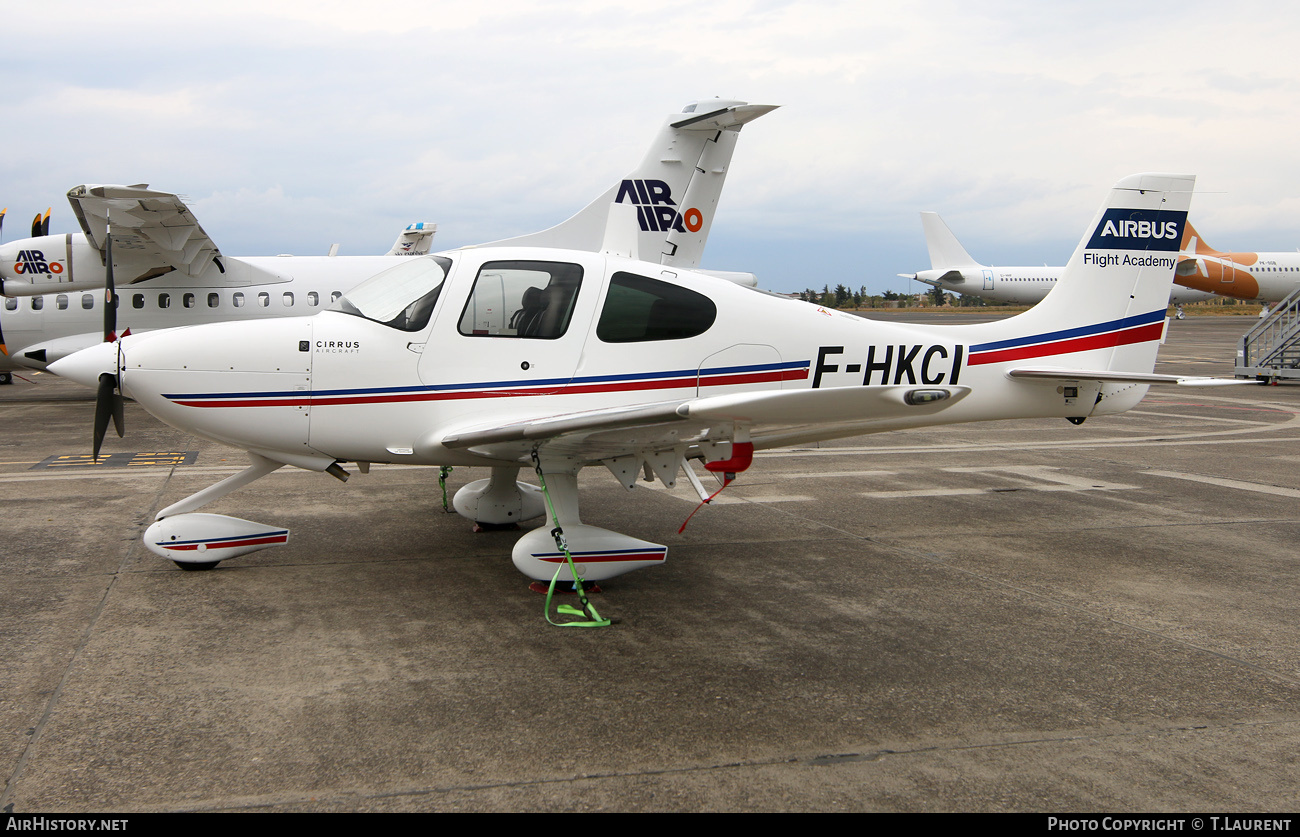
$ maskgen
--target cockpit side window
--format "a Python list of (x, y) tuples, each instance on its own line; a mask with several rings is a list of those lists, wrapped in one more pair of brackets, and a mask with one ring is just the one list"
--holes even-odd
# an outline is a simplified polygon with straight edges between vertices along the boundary
[(459, 333), (466, 336), (487, 336), (535, 339), (557, 339), (567, 332), (582, 281), (583, 269), (578, 264), (534, 261), (499, 261), (486, 263), (480, 268), (473, 290), (459, 321)]
[[(451, 260), (441, 255), (402, 259), (402, 263), (373, 277), (337, 299), (331, 307), (333, 310), (369, 319), (399, 330), (410, 332), (420, 331), (427, 325), (452, 264)], [(286, 293), (285, 304), (291, 304), (291, 299)]]
[(708, 330), (716, 319), (716, 306), (710, 298), (677, 285), (624, 272), (617, 272), (612, 277), (596, 331), (597, 337), (603, 342), (618, 343), (682, 339), (697, 336)]

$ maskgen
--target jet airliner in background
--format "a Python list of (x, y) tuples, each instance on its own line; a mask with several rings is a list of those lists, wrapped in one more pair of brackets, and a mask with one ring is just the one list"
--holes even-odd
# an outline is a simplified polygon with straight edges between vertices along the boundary
[[(971, 257), (937, 213), (922, 211), (920, 215), (932, 268), (912, 274), (898, 274), (904, 278), (909, 278), (949, 292), (980, 297), (992, 301), (1028, 305), (1039, 303), (1056, 284), (1064, 270), (1063, 266), (996, 267), (981, 264)], [(1174, 284), (1169, 301), (1178, 306), (1192, 302), (1213, 299), (1215, 295), (1204, 290)]]
[(1180, 285), (1223, 296), (1271, 304), (1279, 302), (1300, 286), (1300, 252), (1222, 252), (1209, 247), (1189, 222), (1184, 233), (1180, 263), (1176, 280)]
[[(436, 226), (416, 223), (404, 230), (388, 254), (375, 256), (311, 256), (233, 257), (224, 255), (177, 195), (137, 186), (77, 186), (67, 194), (82, 233), (35, 236), (0, 246), (0, 344), (8, 354), (0, 359), (0, 375), (6, 383), (15, 368), (42, 369), (62, 357), (102, 341), (109, 235), (118, 302), (117, 329), (135, 332), (214, 322), (316, 314), (362, 281), (394, 265), (393, 257), (427, 254)], [(545, 231), (491, 244), (503, 247), (547, 246), (596, 251), (609, 241), (645, 260), (683, 268), (698, 268), (741, 126), (776, 107), (713, 99), (694, 102), (667, 118), (638, 168), (568, 220)], [(704, 271), (735, 282), (755, 285), (753, 273)]]

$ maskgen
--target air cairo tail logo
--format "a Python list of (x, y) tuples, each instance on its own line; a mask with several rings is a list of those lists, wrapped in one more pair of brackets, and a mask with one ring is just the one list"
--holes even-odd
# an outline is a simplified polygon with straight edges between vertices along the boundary
[(670, 231), (687, 232), (698, 232), (703, 226), (703, 214), (696, 208), (686, 209), (684, 213), (678, 211), (671, 195), (671, 188), (665, 181), (648, 179), (644, 180), (622, 180), (615, 202), (636, 204), (640, 231), (666, 232)]
[(47, 263), (43, 252), (39, 250), (22, 250), (18, 254), (13, 270), (16, 275), (27, 274), (62, 274), (64, 267), (59, 261)]

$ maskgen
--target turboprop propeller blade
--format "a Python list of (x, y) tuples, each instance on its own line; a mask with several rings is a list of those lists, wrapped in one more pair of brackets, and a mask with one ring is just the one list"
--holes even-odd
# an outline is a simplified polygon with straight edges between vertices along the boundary
[(93, 435), (93, 459), (97, 461), (110, 418), (112, 419), (118, 437), (124, 436), (124, 399), (118, 391), (117, 374), (106, 372), (99, 376), (96, 400)]
[(104, 342), (113, 342), (117, 339), (116, 326), (117, 305), (114, 278), (111, 227), (106, 233), (105, 250), (106, 276), (103, 328)]
[(93, 434), (93, 459), (97, 462), (110, 417), (119, 438), (124, 436), (124, 400), (120, 392), (120, 363), (117, 358), (116, 345), (118, 338), (116, 332), (117, 301), (114, 282), (111, 223), (106, 227), (105, 247), (106, 278), (103, 329), (103, 342), (114, 345), (114, 371), (100, 373), (98, 377)]

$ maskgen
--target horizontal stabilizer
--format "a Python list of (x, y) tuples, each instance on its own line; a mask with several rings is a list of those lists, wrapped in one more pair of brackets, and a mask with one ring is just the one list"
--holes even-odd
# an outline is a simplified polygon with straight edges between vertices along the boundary
[(1235, 385), (1242, 384), (1259, 384), (1257, 380), (1220, 378), (1200, 376), (1180, 376), (1149, 373), (1145, 374), (1111, 371), (1062, 369), (1045, 367), (1011, 369), (1007, 374), (1011, 377), (1019, 379), (1058, 382), (1096, 381), (1104, 383), (1166, 385), (1202, 387)]

